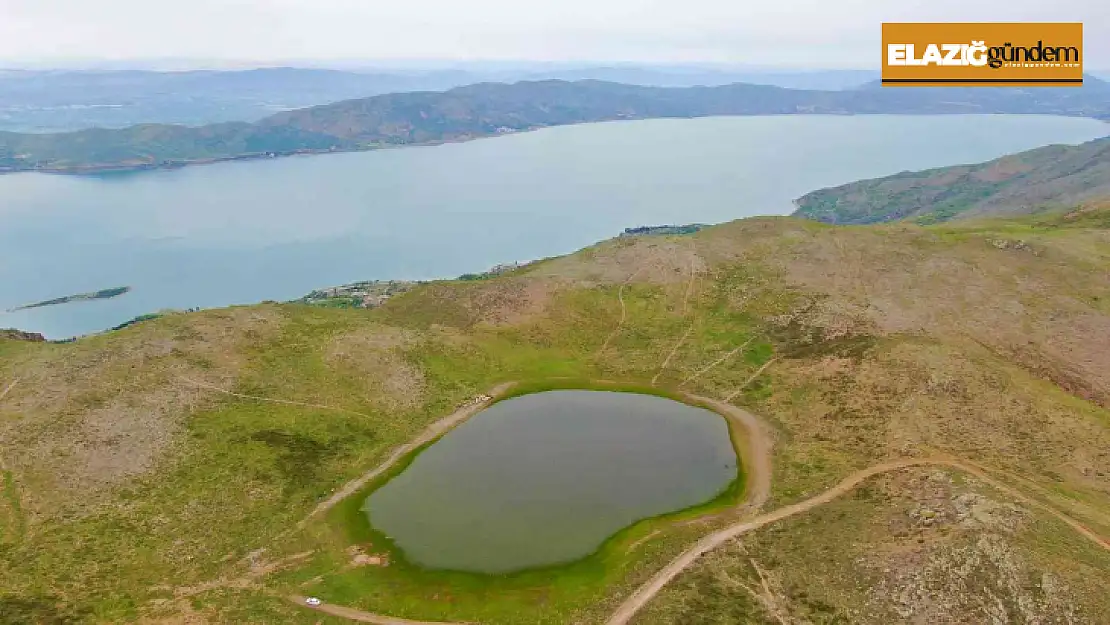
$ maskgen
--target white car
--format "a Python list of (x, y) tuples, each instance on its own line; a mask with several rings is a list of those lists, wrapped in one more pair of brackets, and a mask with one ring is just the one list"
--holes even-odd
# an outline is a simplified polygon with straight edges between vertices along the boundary
[(321, 600), (315, 597), (308, 597), (305, 601), (307, 605), (315, 607), (321, 605)]

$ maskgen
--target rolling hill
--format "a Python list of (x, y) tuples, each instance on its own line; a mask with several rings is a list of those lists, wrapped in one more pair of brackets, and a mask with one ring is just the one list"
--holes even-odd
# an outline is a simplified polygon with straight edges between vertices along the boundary
[(555, 80), (513, 83), (481, 83), (438, 92), (395, 93), (278, 113), (253, 123), (235, 122), (196, 127), (150, 124), (121, 129), (95, 129), (56, 134), (0, 133), (0, 172), (29, 171), (75, 172), (169, 166), (208, 161), (333, 151), (373, 149), (390, 146), (456, 141), (558, 125), (612, 120), (723, 115), (814, 114), (911, 114), (990, 113), (1051, 114), (1110, 118), (1110, 86), (1091, 77), (1085, 87), (1069, 89), (861, 89), (836, 91), (810, 91), (749, 84), (680, 88), (645, 87), (589, 80), (574, 82)]
[(694, 66), (646, 66), (632, 65), (549, 67), (545, 64), (525, 64), (519, 67), (502, 68), (454, 64), (438, 68), (413, 69), (369, 67), (342, 70), (310, 67), (270, 67), (241, 70), (156, 71), (135, 69), (0, 70), (0, 131), (25, 132), (65, 132), (95, 127), (114, 128), (153, 123), (196, 125), (234, 121), (253, 122), (279, 111), (395, 92), (441, 90), (482, 82), (515, 82), (521, 80), (598, 80), (661, 87), (711, 86), (742, 82), (808, 89), (852, 89), (875, 77), (875, 72), (844, 70), (757, 71), (740, 68), (709, 68)]
[[(1100, 623), (1110, 611), (1110, 291), (1110, 206), (1092, 204), (1079, 211), (929, 226), (899, 223), (844, 228), (793, 218), (751, 218), (676, 236), (625, 236), (487, 279), (421, 283), (372, 310), (276, 303), (168, 315), (60, 345), (0, 334), (0, 623), (293, 623), (393, 622), (367, 612), (432, 622), (537, 625), (626, 622), (630, 604), (635, 623)], [(443, 431), (445, 418), (514, 384), (533, 390), (547, 387), (630, 388), (677, 397), (696, 396), (756, 421), (734, 423), (745, 445), (746, 505), (682, 519), (644, 521), (579, 564), (494, 577), (421, 570), (353, 529), (368, 471)], [(304, 595), (321, 597), (329, 615), (289, 599)]]
[(796, 200), (796, 216), (837, 224), (862, 224), (911, 219), (928, 222), (1002, 214), (1020, 214), (1060, 208), (1095, 198), (1110, 196), (1110, 136), (1075, 146), (1053, 145), (1003, 157), (985, 163), (945, 167), (916, 172), (905, 172), (882, 178), (860, 181), (812, 192)]

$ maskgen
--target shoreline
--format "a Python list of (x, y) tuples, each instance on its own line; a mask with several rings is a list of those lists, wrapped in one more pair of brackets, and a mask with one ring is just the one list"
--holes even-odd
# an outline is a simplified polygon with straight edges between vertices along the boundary
[[(35, 335), (50, 343), (71, 343), (85, 338), (103, 335), (122, 330), (133, 325), (167, 315), (182, 314), (241, 306), (255, 306), (263, 304), (292, 304), (346, 308), (372, 309), (382, 305), (391, 297), (420, 286), (438, 282), (479, 281), (501, 277), (543, 262), (549, 258), (535, 258), (529, 260), (501, 263), (479, 273), (465, 273), (458, 276), (416, 280), (382, 279), (356, 281), (340, 285), (315, 289), (299, 298), (284, 301), (264, 300), (206, 308), (164, 309), (154, 312), (140, 314), (113, 326), (83, 334), (59, 338), (49, 338), (40, 332), (26, 331), (16, 327), (0, 328), (0, 332), (7, 332), (13, 335)], [(616, 236), (593, 242), (596, 244), (610, 239), (656, 236), (686, 236), (714, 224), (695, 224), (640, 226), (628, 228)], [(69, 296), (68, 301), (55, 303), (60, 304), (113, 298), (131, 291), (133, 287), (118, 287), (98, 292)], [(43, 307), (44, 303), (6, 310), (0, 309), (0, 315)], [(117, 296), (89, 298), (85, 296), (123, 289)]]
[(32, 167), (22, 168), (0, 167), (0, 176), (35, 173), (64, 176), (91, 176), (114, 173), (135, 173), (177, 170), (191, 167), (234, 162), (246, 162), (302, 156), (314, 156), (334, 154), (372, 152), (413, 147), (430, 147), (503, 137), (552, 128), (626, 121), (640, 121), (670, 119), (690, 120), (718, 117), (773, 117), (828, 116), (832, 117), (879, 116), (906, 117), (966, 115), (1012, 115), (1088, 119), (1110, 125), (1110, 118), (1066, 112), (1052, 113), (1022, 113), (953, 111), (947, 112), (865, 113), (842, 111), (797, 111), (784, 113), (754, 114), (731, 114), (615, 117), (604, 119), (534, 126), (505, 132), (469, 135), (407, 143), (381, 144), (322, 149), (300, 149), (282, 152), (261, 152), (193, 159), (186, 159), (153, 163), (120, 163), (55, 167)]

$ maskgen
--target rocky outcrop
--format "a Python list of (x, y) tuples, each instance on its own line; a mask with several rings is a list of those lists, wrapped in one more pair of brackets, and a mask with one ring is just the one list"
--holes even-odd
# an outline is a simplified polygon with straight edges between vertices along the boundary
[(26, 332), (14, 329), (0, 329), (0, 339), (28, 341), (33, 342), (45, 342), (46, 340), (42, 334), (38, 333)]

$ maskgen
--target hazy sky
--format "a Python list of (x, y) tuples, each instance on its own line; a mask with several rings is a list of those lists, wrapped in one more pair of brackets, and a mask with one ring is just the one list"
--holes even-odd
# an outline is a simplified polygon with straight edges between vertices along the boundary
[(0, 0), (0, 60), (187, 58), (268, 61), (295, 59), (498, 59), (574, 61), (711, 62), (822, 67), (877, 67), (881, 21), (1084, 21), (1087, 67), (1110, 67), (1110, 0), (1071, 0), (1064, 2), (1009, 0), (1003, 3), (975, 3), (964, 0), (770, 0), (225, 0)]

